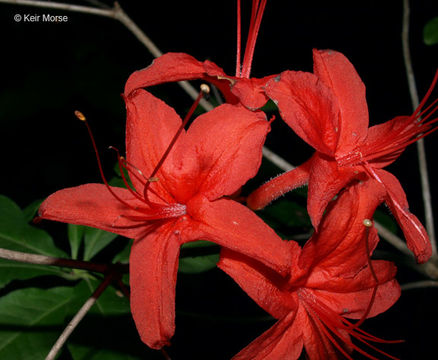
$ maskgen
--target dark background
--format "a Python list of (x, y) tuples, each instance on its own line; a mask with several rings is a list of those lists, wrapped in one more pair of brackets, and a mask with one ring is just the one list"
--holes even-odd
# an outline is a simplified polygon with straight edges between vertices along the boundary
[[(110, 178), (115, 155), (105, 150), (110, 144), (124, 150), (125, 109), (121, 96), (125, 81), (132, 72), (150, 64), (153, 58), (139, 41), (121, 24), (115, 20), (91, 15), (11, 5), (0, 3), (0, 28), (2, 40), (0, 76), (1, 193), (11, 198), (23, 207), (35, 200), (44, 198), (58, 189), (90, 182), (101, 182), (86, 129), (72, 114), (78, 108), (88, 117)], [(329, 48), (343, 52), (353, 63), (366, 85), (371, 125), (412, 112), (401, 48), (402, 1), (269, 1), (265, 13), (254, 57), (252, 76), (259, 77), (288, 69), (312, 71), (312, 48)], [(235, 74), (235, 1), (162, 1), (121, 1), (121, 6), (163, 52), (173, 51), (186, 52), (200, 60), (211, 59), (229, 74)], [(425, 359), (434, 357), (438, 316), (438, 288), (405, 291), (400, 301), (383, 316), (367, 321), (365, 328), (381, 337), (406, 340), (406, 344), (389, 346), (387, 350), (403, 359)], [(272, 324), (245, 325), (216, 320), (196, 320), (182, 315), (177, 318), (177, 330), (170, 353), (174, 359), (228, 358)], [(201, 276), (181, 276), (178, 286), (177, 310), (190, 310), (234, 316), (242, 310), (262, 314), (227, 277), (215, 270)], [(420, 98), (426, 91), (438, 66), (438, 46), (424, 46), (422, 35), (424, 24), (438, 13), (438, 3), (432, 0), (411, 0), (411, 52)], [(397, 163), (389, 168), (404, 186), (413, 212), (423, 219), (420, 184), (417, 168), (415, 146), (410, 146)], [(313, 151), (277, 119), (266, 144), (292, 163), (299, 164), (308, 158)], [(176, 107), (182, 116), (191, 103), (190, 98), (173, 84), (156, 88), (154, 92)], [(68, 15), (67, 23), (16, 23), (13, 18), (14, 14), (37, 14)], [(438, 197), (435, 157), (437, 149), (436, 134), (426, 139), (433, 200)], [(400, 282), (418, 279), (403, 267), (399, 275)], [(248, 1), (244, 2), (244, 36), (250, 8)]]

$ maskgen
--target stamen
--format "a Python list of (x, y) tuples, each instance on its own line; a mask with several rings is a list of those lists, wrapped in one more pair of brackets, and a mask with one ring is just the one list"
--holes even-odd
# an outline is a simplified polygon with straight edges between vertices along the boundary
[(237, 0), (237, 42), (236, 63), (236, 71), (235, 76), (240, 78), (241, 74), (241, 62), (240, 64), (241, 58), (241, 1)]
[(250, 75), (252, 62), (257, 38), (261, 23), (262, 18), (266, 5), (267, 0), (253, 0), (252, 5), (252, 9), (250, 25), (245, 51), (242, 69), (241, 77), (245, 78), (249, 78)]
[(173, 147), (188, 121), (193, 114), (197, 107), (204, 94), (209, 94), (210, 90), (209, 86), (203, 83), (200, 88), (201, 90), (197, 98), (190, 108), (181, 125), (172, 139), (166, 150), (150, 175), (145, 185), (144, 190), (144, 197), (146, 200), (148, 199), (147, 192), (152, 179), (156, 177), (155, 176), (168, 156)]
[(76, 110), (74, 113), (76, 117), (86, 125), (92, 144), (95, 153), (100, 175), (106, 187), (111, 194), (120, 202), (126, 206), (134, 210), (138, 210), (135, 207), (120, 198), (112, 189), (108, 183), (105, 177), (99, 154), (97, 148), (93, 134), (85, 116), (80, 111)]

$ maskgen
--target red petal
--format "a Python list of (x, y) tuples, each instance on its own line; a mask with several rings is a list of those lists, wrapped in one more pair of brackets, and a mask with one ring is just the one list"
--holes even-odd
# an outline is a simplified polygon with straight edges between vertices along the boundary
[(314, 72), (322, 81), (325, 85), (329, 87), (337, 100), (340, 112), (339, 135), (337, 154), (346, 154), (354, 150), (357, 146), (363, 142), (367, 134), (368, 122), (368, 111), (365, 94), (365, 87), (355, 69), (348, 59), (340, 53), (332, 50), (313, 50), (314, 66)]
[(312, 165), (309, 178), (307, 206), (308, 210), (313, 225), (316, 229), (328, 204), (339, 192), (345, 186), (356, 176), (354, 168), (338, 167), (336, 161), (328, 159), (322, 156), (318, 153), (314, 153)]
[(152, 348), (159, 349), (169, 344), (169, 339), (173, 336), (175, 328), (175, 291), (180, 243), (174, 233), (172, 223), (161, 227), (156, 231), (141, 239), (137, 239), (132, 246), (130, 257), (131, 310), (138, 331), (143, 342)]
[(235, 85), (233, 85), (231, 91), (240, 101), (244, 106), (251, 110), (255, 110), (260, 108), (264, 106), (269, 99), (265, 93), (264, 88), (267, 82), (276, 75), (272, 75), (260, 79), (254, 78), (246, 79), (248, 78), (243, 78), (237, 79)]
[[(183, 122), (173, 109), (160, 100), (144, 90), (138, 90), (129, 97), (125, 98), (127, 107), (126, 146), (127, 160), (134, 166), (142, 171), (144, 177), (149, 178), (158, 163), (168, 147), (172, 139)], [(175, 150), (177, 143), (156, 175), (159, 180), (150, 184), (153, 189), (170, 202), (173, 201), (166, 186), (173, 180), (173, 174), (175, 167), (175, 157), (179, 157)], [(131, 176), (134, 186), (139, 192), (143, 191), (144, 183)], [(182, 142), (185, 135), (183, 131), (177, 142)]]
[(302, 332), (305, 325), (303, 317), (291, 312), (275, 324), (245, 348), (232, 358), (234, 360), (275, 360), (284, 359), (293, 360), (298, 359), (302, 351), (303, 343)]
[(260, 112), (252, 112), (242, 107), (224, 104), (198, 117), (188, 129), (186, 139), (186, 149), (180, 149), (181, 154), (184, 150), (181, 168), (189, 167), (193, 169), (192, 173), (187, 173), (188, 178), (178, 184), (178, 193), (184, 192), (188, 182), (194, 183), (193, 190), (204, 195), (211, 201), (225, 195), (230, 195), (236, 191), (256, 174), (261, 163), (262, 149), (266, 135), (270, 129), (269, 125), (264, 114)]
[(328, 155), (334, 155), (338, 142), (339, 132), (338, 134), (339, 127), (338, 123), (339, 111), (336, 98), (334, 98), (330, 89), (319, 80), (317, 76), (309, 73), (286, 71), (276, 78), (269, 81), (266, 86), (266, 93), (277, 105), (284, 121), (305, 141), (317, 150)]
[(224, 95), (228, 103), (236, 103), (237, 99), (231, 92), (231, 86), (234, 81), (235, 77), (228, 77), (220, 67), (210, 61), (201, 62), (189, 55), (184, 53), (167, 53), (153, 61), (151, 65), (141, 70), (134, 72), (129, 78), (125, 86), (124, 96), (129, 96), (134, 91), (138, 89), (169, 82), (200, 79), (210, 82), (217, 86)]
[[(267, 312), (277, 319), (284, 317), (291, 311), (297, 309), (298, 304), (295, 298), (290, 292), (282, 290), (286, 288), (287, 280), (261, 263), (249, 257), (224, 248), (221, 252), (221, 257), (218, 263), (218, 267), (225, 272), (261, 307)], [(291, 241), (291, 248), (287, 251), (300, 253), (300, 248), (295, 242)]]
[(142, 216), (142, 209), (146, 208), (145, 204), (136, 199), (125, 189), (112, 187), (112, 189), (117, 196), (131, 205), (138, 208), (138, 211), (134, 211), (115, 198), (103, 184), (86, 184), (77, 187), (69, 188), (58, 191), (48, 197), (42, 204), (39, 209), (39, 216), (44, 219), (53, 220), (68, 223), (89, 226), (115, 233), (131, 238), (136, 238), (145, 231), (147, 224), (142, 227), (138, 227), (139, 223), (129, 220), (129, 216)]
[(166, 53), (153, 61), (151, 65), (146, 68), (133, 72), (129, 78), (125, 86), (125, 96), (129, 96), (134, 91), (141, 88), (168, 82), (173, 82), (183, 80), (188, 80), (201, 78), (205, 73), (204, 64), (186, 53)]
[(432, 254), (431, 244), (427, 233), (420, 221), (409, 210), (409, 208), (405, 193), (396, 177), (384, 170), (376, 170), (376, 172), (384, 184), (387, 193), (387, 197), (386, 201), (392, 212), (396, 218), (405, 236), (408, 248), (413, 252), (418, 262), (421, 263), (428, 261)]
[(313, 157), (303, 164), (296, 168), (280, 175), (270, 180), (249, 195), (247, 199), (247, 204), (251, 209), (258, 210), (263, 208), (279, 197), (290, 191), (307, 183), (309, 178), (309, 174), (311, 167)]
[(290, 248), (287, 241), (281, 240), (275, 232), (256, 215), (246, 207), (232, 200), (224, 199), (220, 199), (213, 202), (208, 201), (205, 197), (198, 197), (191, 200), (187, 205), (187, 211), (193, 219), (195, 221), (199, 222), (198, 230), (204, 234), (203, 239), (208, 240), (235, 251), (244, 254), (257, 260), (277, 271), (283, 273), (288, 273), (290, 265)]
[(331, 277), (356, 275), (357, 271), (367, 264), (367, 240), (370, 253), (377, 244), (378, 240), (375, 228), (368, 229), (362, 222), (366, 219), (372, 219), (376, 208), (384, 199), (385, 194), (381, 186), (372, 181), (362, 181), (351, 186), (339, 195), (338, 199), (330, 203), (325, 215), (319, 226), (318, 231), (304, 247), (300, 263), (313, 266), (314, 270), (321, 269), (321, 275), (327, 276), (327, 280)]

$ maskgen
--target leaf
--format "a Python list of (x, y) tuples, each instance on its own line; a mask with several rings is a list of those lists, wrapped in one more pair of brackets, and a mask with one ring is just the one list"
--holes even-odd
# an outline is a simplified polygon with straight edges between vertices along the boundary
[(0, 359), (28, 360), (43, 359), (47, 355), (63, 328), (64, 321), (71, 300), (70, 299), (73, 293), (73, 289), (69, 287), (59, 287), (48, 289), (41, 289), (31, 288), (14, 291), (0, 298)]
[[(130, 309), (129, 300), (122, 294), (112, 286), (108, 286), (100, 296), (89, 312), (91, 314), (96, 314), (102, 316), (109, 316), (130, 314)], [(74, 289), (74, 297), (75, 311), (77, 311), (82, 305), (94, 292), (98, 287), (101, 281), (94, 279), (83, 279)]]
[(137, 356), (131, 356), (125, 353), (117, 352), (112, 349), (103, 349), (99, 347), (103, 346), (97, 344), (94, 346), (87, 345), (69, 344), (68, 347), (72, 356), (74, 360), (141, 360), (145, 358), (141, 355)]
[(27, 223), (26, 217), (22, 210), (10, 199), (4, 196), (0, 195), (0, 247), (20, 251), (58, 257), (66, 257), (66, 254), (61, 250), (55, 246), (51, 237), (47, 232), (32, 226)]
[[(184, 273), (191, 273), (189, 274), (201, 273), (212, 269), (216, 267), (216, 265), (219, 260), (219, 252), (215, 249), (217, 245), (213, 243), (206, 241), (194, 241), (182, 245), (182, 255), (179, 260), (179, 266), (178, 271)], [(211, 249), (216, 253), (211, 254), (194, 256), (184, 256), (184, 250), (191, 249), (196, 249), (198, 253), (206, 253), (205, 248), (209, 248), (211, 247), (215, 247)], [(190, 251), (186, 253), (190, 255)], [(196, 253), (193, 250), (192, 253)]]
[(2, 259), (0, 259), (0, 289), (9, 283), (14, 280), (23, 280), (45, 275), (65, 276), (65, 272), (59, 268), (54, 266), (49, 266), (32, 264), (24, 263)]
[(87, 261), (91, 259), (105, 247), (115, 239), (118, 235), (113, 233), (107, 232), (103, 230), (89, 227), (85, 227), (84, 236), (84, 260)]
[(281, 199), (272, 204), (264, 210), (265, 215), (269, 216), (270, 218), (274, 219), (283, 225), (293, 227), (311, 227), (311, 222), (306, 209), (295, 202), (283, 199)]
[(423, 30), (423, 40), (426, 45), (434, 45), (438, 43), (438, 17), (433, 18), (427, 22)]
[(36, 200), (30, 204), (25, 208), (23, 210), (24, 215), (26, 222), (31, 222), (35, 216), (42, 202), (42, 200)]
[(71, 250), (71, 257), (74, 259), (78, 259), (78, 254), (80, 246), (82, 242), (83, 236), (85, 230), (85, 226), (78, 225), (68, 224), (68, 236), (70, 244)]

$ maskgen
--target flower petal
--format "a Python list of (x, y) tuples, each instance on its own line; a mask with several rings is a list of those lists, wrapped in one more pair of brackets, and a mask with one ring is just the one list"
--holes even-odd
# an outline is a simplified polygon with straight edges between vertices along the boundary
[(60, 190), (49, 196), (41, 205), (38, 212), (39, 217), (45, 219), (80, 225), (90, 226), (125, 236), (131, 238), (136, 238), (146, 231), (147, 226), (139, 226), (139, 223), (128, 219), (131, 216), (142, 216), (142, 209), (146, 208), (145, 204), (134, 198), (128, 190), (120, 188), (111, 187), (112, 191), (122, 200), (139, 210), (133, 210), (115, 198), (103, 184), (86, 184), (79, 186)]
[(336, 162), (323, 156), (318, 153), (314, 153), (313, 160), (309, 178), (307, 206), (309, 215), (312, 221), (313, 226), (317, 228), (324, 212), (328, 204), (340, 190), (350, 182), (356, 176), (355, 169), (347, 167), (342, 168), (338, 166)]
[(153, 349), (159, 349), (169, 344), (169, 339), (173, 336), (175, 328), (175, 292), (180, 244), (178, 238), (174, 233), (172, 223), (168, 223), (146, 237), (136, 240), (131, 248), (130, 261), (131, 311), (138, 331), (143, 342)]
[(405, 236), (408, 248), (413, 252), (418, 263), (424, 263), (429, 260), (432, 254), (432, 249), (429, 237), (425, 229), (416, 216), (409, 211), (409, 207), (404, 190), (395, 176), (384, 170), (375, 169), (376, 172), (383, 183), (387, 193), (386, 202), (400, 225)]
[[(300, 263), (310, 265), (315, 273), (313, 275), (319, 274), (325, 276), (327, 281), (332, 277), (342, 276), (344, 277), (354, 275), (368, 263), (367, 252), (367, 247), (371, 253), (377, 244), (378, 240), (376, 229), (366, 227), (363, 223), (365, 219), (372, 219), (376, 208), (384, 199), (385, 194), (381, 186), (372, 181), (362, 181), (350, 186), (339, 195), (338, 199), (330, 203), (317, 231), (305, 245)], [(321, 274), (316, 271), (321, 268)]]
[(301, 138), (318, 151), (330, 156), (334, 155), (337, 146), (339, 134), (338, 131), (338, 125), (339, 111), (336, 99), (329, 88), (318, 79), (318, 77), (310, 73), (289, 71), (284, 71), (280, 76), (273, 79), (268, 82), (265, 89), (268, 96), (277, 104), (282, 118)]
[(298, 359), (302, 351), (303, 345), (302, 333), (303, 317), (301, 316), (297, 316), (297, 313), (290, 312), (285, 317), (281, 319), (269, 329), (256, 339), (249, 345), (232, 358), (234, 360), (273, 360), (284, 359), (293, 360)]
[(251, 110), (255, 110), (260, 108), (264, 106), (268, 100), (268, 98), (264, 90), (266, 83), (276, 75), (270, 75), (260, 79), (256, 78), (240, 78), (235, 80), (235, 84), (232, 86), (231, 91), (240, 101), (244, 106)]
[(254, 210), (258, 210), (263, 208), (276, 199), (288, 192), (307, 183), (309, 178), (309, 175), (312, 164), (313, 157), (303, 164), (292, 170), (279, 175), (265, 183), (249, 195), (247, 199), (247, 203), (250, 208)]
[(198, 231), (203, 233), (203, 239), (211, 241), (234, 251), (247, 255), (281, 273), (288, 273), (291, 259), (288, 242), (283, 240), (266, 224), (254, 213), (246, 207), (232, 200), (226, 199), (220, 199), (213, 202), (208, 201), (205, 197), (198, 197), (191, 200), (187, 205), (187, 211), (194, 221), (199, 222)]
[[(298, 304), (295, 298), (289, 292), (280, 290), (286, 286), (287, 280), (261, 263), (249, 257), (224, 248), (221, 251), (221, 256), (217, 266), (231, 277), (255, 302), (267, 312), (277, 319), (284, 317), (291, 311), (297, 309)], [(291, 247), (289, 251), (293, 254), (293, 252), (299, 253), (301, 248), (293, 241), (290, 242)]]
[[(316, 297), (335, 312), (346, 317), (354, 319), (359, 319), (365, 314), (372, 299), (372, 293), (375, 286), (375, 282), (368, 267), (364, 269), (353, 278), (334, 278), (330, 280), (330, 283), (326, 283), (328, 290), (313, 289), (313, 292)], [(401, 293), (400, 287), (394, 277), (397, 269), (393, 263), (385, 261), (373, 261), (373, 268), (376, 273), (379, 283), (377, 287), (377, 292), (367, 318), (375, 316), (389, 309), (398, 299)], [(337, 287), (338, 291), (334, 291)]]
[[(143, 175), (143, 180), (139, 179), (135, 176), (130, 176), (134, 186), (139, 192), (142, 192), (145, 184), (167, 149), (182, 123), (181, 119), (172, 108), (151, 94), (144, 90), (137, 90), (125, 99), (127, 108), (126, 145), (127, 161), (141, 171)], [(172, 199), (169, 190), (166, 186), (173, 178), (173, 174), (175, 167), (175, 158), (178, 154), (175, 150), (176, 144), (163, 164), (155, 176), (159, 180), (149, 184), (162, 197), (171, 203)], [(184, 142), (185, 131), (178, 138), (177, 142)]]
[(337, 151), (339, 155), (346, 154), (354, 150), (357, 146), (363, 142), (367, 134), (368, 126), (368, 111), (365, 94), (365, 87), (355, 69), (349, 60), (341, 53), (331, 50), (313, 50), (314, 68), (314, 72), (322, 81), (327, 86), (331, 89), (337, 101), (339, 108), (339, 137)]
[(183, 153), (181, 169), (186, 167), (198, 170), (186, 175), (190, 178), (178, 183), (178, 193), (184, 193), (188, 181), (194, 183), (193, 190), (204, 195), (211, 201), (225, 195), (230, 195), (236, 191), (256, 174), (261, 163), (263, 145), (270, 126), (262, 112), (251, 112), (243, 107), (224, 104), (198, 117), (192, 124), (187, 132), (185, 149), (180, 149)]
[(129, 78), (125, 86), (124, 96), (130, 96), (132, 92), (138, 89), (169, 82), (200, 79), (213, 83), (222, 92), (229, 103), (236, 103), (237, 99), (231, 92), (231, 86), (234, 81), (234, 77), (227, 77), (223, 70), (211, 61), (200, 62), (190, 55), (183, 53), (167, 53), (153, 60), (151, 65), (146, 68), (134, 72)]

